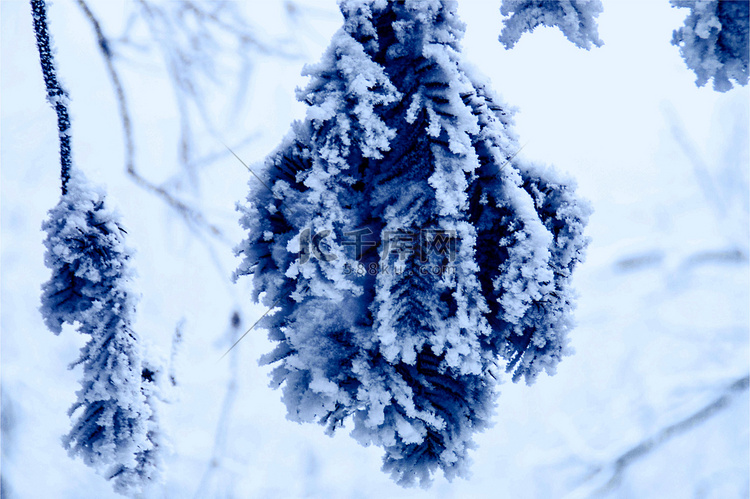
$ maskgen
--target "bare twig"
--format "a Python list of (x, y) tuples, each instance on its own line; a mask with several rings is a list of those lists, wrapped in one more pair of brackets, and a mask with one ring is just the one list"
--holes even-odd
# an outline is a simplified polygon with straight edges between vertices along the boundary
[(150, 182), (138, 173), (135, 167), (135, 151), (131, 120), (125, 92), (118, 72), (115, 66), (109, 40), (105, 35), (98, 20), (84, 0), (76, 0), (79, 6), (92, 27), (96, 36), (99, 49), (104, 61), (112, 84), (114, 89), (121, 121), (125, 146), (125, 163), (126, 171), (136, 184), (161, 198), (184, 218), (188, 225), (194, 225), (206, 231), (214, 237), (223, 238), (223, 234), (219, 228), (208, 222), (202, 214), (182, 201), (176, 198), (164, 188)]
[(168, 373), (171, 386), (178, 386), (178, 377), (176, 364), (178, 356), (183, 344), (184, 340), (183, 330), (185, 322), (184, 318), (177, 323), (174, 333), (173, 332), (170, 354), (169, 369)]
[(505, 166), (509, 163), (525, 148), (528, 143), (528, 142), (524, 144), (513, 154), (499, 167), (498, 172), (491, 178), (494, 178), (502, 171)]
[(227, 150), (252, 174), (269, 192), (273, 192), (271, 188), (247, 165), (231, 148), (222, 142), (222, 143)]

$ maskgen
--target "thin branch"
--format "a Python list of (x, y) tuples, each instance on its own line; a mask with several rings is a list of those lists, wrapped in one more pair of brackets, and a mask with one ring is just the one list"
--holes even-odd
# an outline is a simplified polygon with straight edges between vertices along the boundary
[(269, 192), (273, 193), (272, 189), (244, 162), (231, 148), (222, 142), (222, 143), (227, 150), (257, 179)]
[(729, 406), (733, 399), (747, 390), (750, 385), (750, 376), (747, 375), (734, 381), (724, 389), (722, 394), (710, 403), (686, 418), (662, 429), (654, 435), (644, 440), (619, 456), (611, 464), (597, 468), (587, 481), (591, 480), (608, 468), (611, 475), (610, 479), (603, 485), (595, 489), (592, 493), (583, 495), (594, 496), (600, 496), (610, 491), (621, 483), (624, 474), (630, 465), (649, 454), (670, 440), (689, 431)]
[(90, 24), (96, 36), (99, 49), (104, 61), (114, 89), (122, 126), (125, 145), (125, 165), (128, 175), (141, 187), (160, 197), (181, 215), (189, 225), (193, 224), (205, 230), (210, 234), (221, 239), (225, 239), (220, 229), (206, 220), (202, 214), (175, 197), (165, 189), (148, 181), (138, 173), (135, 167), (135, 151), (131, 121), (125, 92), (118, 72), (113, 61), (109, 40), (104, 34), (100, 24), (84, 0), (76, 0)]
[(58, 80), (47, 22), (47, 8), (44, 0), (31, 0), (31, 5), (36, 42), (44, 80), (47, 92), (47, 100), (53, 107), (57, 115), (58, 133), (60, 145), (61, 179), (61, 189), (64, 196), (67, 192), (67, 185), (70, 179), (70, 172), (72, 165), (72, 154), (70, 138), (70, 119), (67, 106), (68, 100), (68, 95)]
[[(193, 159), (193, 164), (197, 167), (211, 164), (234, 154), (224, 146), (224, 148), (209, 152), (201, 157)], [(247, 145), (260, 137), (260, 133), (256, 132), (247, 136), (235, 143), (233, 147), (236, 149)]]
[(281, 301), (282, 297), (280, 297), (272, 306), (267, 309), (255, 323), (242, 334), (219, 359), (217, 362), (219, 362), (231, 352), (245, 336), (247, 336), (254, 327), (270, 312), (275, 308), (277, 304)]
[(696, 149), (693, 142), (688, 135), (683, 126), (677, 113), (673, 107), (669, 105), (664, 105), (661, 110), (669, 123), (670, 131), (674, 139), (681, 149), (693, 167), (693, 171), (697, 181), (707, 200), (716, 211), (718, 218), (724, 218), (727, 211), (725, 202), (715, 184), (714, 179), (701, 155)]
[[(200, 498), (209, 496), (209, 486), (215, 473), (221, 466), (222, 457), (226, 455), (226, 445), (229, 432), (231, 417), (235, 402), (238, 389), (238, 363), (237, 350), (230, 356), (229, 371), (229, 378), (216, 429), (212, 454), (207, 467), (200, 481), (195, 497)], [(234, 342), (240, 330), (242, 322), (239, 313), (235, 310), (232, 314), (230, 323), (231, 327), (229, 337), (230, 342)]]

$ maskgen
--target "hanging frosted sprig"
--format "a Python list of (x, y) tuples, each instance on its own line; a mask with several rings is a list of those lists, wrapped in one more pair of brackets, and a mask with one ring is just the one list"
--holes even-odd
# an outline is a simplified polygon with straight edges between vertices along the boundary
[(308, 107), (306, 120), (294, 123), (291, 131), (254, 179), (240, 222), (249, 234), (236, 250), (243, 259), (235, 275), (253, 275), (255, 296), (273, 311), (260, 321), (277, 347), (260, 361), (273, 365), (272, 386), (282, 387), (289, 420), (321, 423), (331, 432), (353, 419), (352, 436), (365, 445), (374, 444), (384, 448), (383, 468), (401, 485), (428, 484), (438, 469), (449, 479), (467, 475), (474, 435), (491, 425), (499, 361), (506, 360), (506, 369), (531, 383), (542, 370), (551, 374), (565, 353), (573, 306), (569, 279), (587, 243), (582, 234), (590, 209), (574, 195), (574, 184), (548, 169), (513, 159), (519, 148), (510, 111), (463, 62), (459, 43), (464, 29), (452, 0), (351, 0), (339, 2), (345, 21), (320, 63), (305, 69), (312, 81), (297, 95)]
[(140, 338), (132, 329), (136, 304), (136, 293), (129, 287), (132, 279), (131, 254), (124, 241), (126, 233), (119, 221), (119, 216), (109, 208), (104, 191), (92, 186), (73, 164), (70, 143), (70, 125), (67, 94), (58, 80), (48, 28), (46, 5), (43, 0), (31, 0), (38, 49), (48, 98), (57, 114), (60, 143), (62, 196), (41, 227), (47, 233), (45, 263), (51, 270), (51, 277), (42, 287), (41, 312), (48, 328), (58, 335), (66, 323), (89, 337), (78, 359), (71, 367), (82, 365), (83, 373), (76, 401), (69, 411), (73, 421), (71, 431), (62, 439), (71, 456), (80, 456), (84, 462), (112, 480), (116, 491), (128, 495), (140, 493), (146, 485), (158, 479), (161, 466), (162, 439), (155, 410), (158, 388), (159, 369), (144, 362)]

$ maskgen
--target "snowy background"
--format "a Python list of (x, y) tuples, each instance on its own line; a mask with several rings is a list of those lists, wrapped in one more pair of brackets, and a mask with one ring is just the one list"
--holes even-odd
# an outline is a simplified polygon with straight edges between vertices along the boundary
[[(136, 329), (173, 368), (178, 382), (161, 414), (172, 445), (164, 486), (148, 491), (147, 497), (358, 497), (430, 498), (501, 497), (749, 497), (748, 385), (736, 382), (748, 376), (750, 213), (748, 190), (748, 89), (742, 86), (723, 94), (700, 87), (669, 39), (688, 14), (665, 1), (605, 1), (598, 29), (605, 46), (587, 52), (572, 45), (555, 29), (539, 28), (507, 52), (496, 39), (501, 29), (500, 1), (459, 1), (459, 12), (467, 27), (463, 51), (509, 105), (518, 106), (517, 125), (526, 158), (549, 163), (577, 177), (580, 193), (594, 204), (587, 261), (577, 270), (578, 326), (570, 335), (576, 354), (563, 360), (555, 377), (541, 376), (533, 387), (504, 383), (493, 428), (477, 436), (472, 478), (449, 483), (439, 476), (430, 490), (399, 488), (380, 470), (381, 449), (361, 447), (343, 431), (329, 439), (319, 427), (288, 422), (279, 392), (267, 388), (267, 370), (256, 365), (260, 355), (272, 349), (262, 330), (252, 330), (229, 356), (218, 361), (237, 335), (230, 318), (238, 310), (243, 333), (265, 310), (250, 303), (249, 278), (233, 285), (228, 278), (237, 263), (230, 249), (243, 238), (233, 205), (246, 195), (249, 172), (223, 149), (222, 138), (251, 166), (276, 147), (292, 120), (304, 116), (304, 106), (293, 99), (303, 64), (317, 61), (342, 19), (333, 1), (241, 3), (261, 40), (285, 40), (293, 57), (256, 53), (243, 80), (228, 78), (204, 88), (217, 127), (213, 135), (196, 125), (195, 148), (216, 156), (190, 176), (180, 165), (178, 152), (179, 114), (158, 52), (132, 52), (120, 69), (134, 120), (137, 168), (149, 181), (163, 185), (196, 208), (224, 233), (221, 239), (189, 226), (164, 201), (135, 185), (125, 172), (121, 129), (112, 88), (89, 24), (71, 0), (56, 0), (48, 13), (62, 79), (72, 97), (73, 158), (93, 182), (105, 185), (136, 249), (137, 288), (142, 293)], [(66, 411), (75, 398), (79, 371), (66, 369), (85, 339), (69, 329), (57, 338), (45, 328), (38, 310), (41, 284), (50, 277), (43, 263), (41, 222), (59, 197), (57, 138), (54, 113), (46, 103), (27, 2), (4, 0), (0, 3), (1, 68), (2, 278), (2, 497), (116, 498), (109, 483), (65, 452), (59, 442), (70, 426)], [(130, 3), (91, 2), (107, 33), (121, 32)], [(177, 327), (185, 338), (174, 356), (170, 351)], [(235, 98), (239, 88), (247, 93), (240, 105)]]

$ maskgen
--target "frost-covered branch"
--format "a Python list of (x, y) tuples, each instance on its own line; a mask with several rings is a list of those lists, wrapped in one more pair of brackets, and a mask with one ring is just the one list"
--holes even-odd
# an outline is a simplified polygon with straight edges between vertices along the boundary
[(567, 38), (578, 47), (589, 50), (592, 45), (599, 47), (604, 44), (599, 37), (596, 19), (603, 9), (601, 0), (502, 0), (501, 14), (508, 17), (503, 19), (503, 28), (498, 40), (508, 49), (512, 49), (524, 33), (533, 31), (539, 26), (558, 27)]
[(159, 370), (144, 363), (140, 338), (131, 327), (135, 312), (135, 294), (129, 286), (134, 272), (130, 269), (130, 252), (124, 244), (124, 232), (115, 213), (108, 208), (104, 192), (89, 185), (80, 173), (73, 171), (67, 190), (56, 207), (51, 210), (42, 228), (47, 232), (45, 263), (52, 271), (52, 277), (43, 287), (41, 312), (48, 327), (58, 335), (65, 324), (76, 326), (79, 332), (90, 337), (73, 367), (80, 364), (83, 368), (82, 388), (77, 392), (77, 400), (70, 411), (75, 423), (63, 442), (71, 455), (81, 456), (86, 464), (97, 469), (109, 479), (113, 479), (118, 492), (129, 494), (138, 491), (159, 477), (161, 439), (154, 407), (157, 389), (154, 378)]
[(137, 297), (130, 287), (133, 272), (130, 265), (131, 254), (124, 242), (125, 232), (119, 222), (119, 216), (109, 208), (104, 191), (93, 187), (73, 164), (69, 145), (70, 127), (67, 111), (67, 96), (57, 83), (54, 59), (50, 46), (45, 1), (31, 0), (37, 42), (49, 98), (64, 121), (59, 135), (68, 139), (60, 154), (66, 158), (63, 162), (63, 193), (58, 203), (50, 212), (42, 228), (47, 233), (45, 263), (51, 270), (51, 277), (42, 287), (41, 310), (46, 326), (57, 335), (66, 323), (89, 337), (78, 359), (71, 367), (82, 364), (81, 388), (69, 413), (74, 420), (72, 428), (62, 441), (72, 456), (80, 456), (87, 465), (93, 467), (113, 482), (116, 492), (128, 495), (140, 493), (147, 485), (157, 480), (160, 474), (163, 443), (155, 410), (160, 369), (144, 360), (140, 339), (132, 328)]
[(725, 92), (733, 88), (732, 80), (737, 84), (744, 86), (748, 84), (748, 63), (750, 48), (750, 3), (746, 0), (670, 0), (673, 7), (689, 8), (690, 12), (683, 26), (673, 32), (672, 44), (678, 46), (681, 54), (688, 67), (696, 73), (696, 85), (702, 87), (712, 78), (715, 91)]
[(251, 185), (241, 222), (248, 235), (238, 248), (242, 261), (235, 275), (253, 275), (254, 297), (276, 311), (260, 321), (277, 345), (261, 362), (275, 365), (271, 383), (282, 388), (289, 419), (301, 422), (317, 421), (331, 433), (353, 419), (352, 436), (364, 445), (374, 444), (384, 448), (383, 469), (401, 485), (428, 484), (439, 469), (449, 480), (467, 475), (474, 435), (491, 425), (499, 359), (515, 379), (531, 382), (543, 371), (553, 374), (567, 347), (574, 298), (569, 281), (588, 241), (582, 234), (590, 209), (576, 196), (574, 183), (548, 168), (520, 160), (511, 112), (463, 61), (459, 43), (464, 33), (453, 0), (386, 2), (368, 0), (341, 1), (344, 23), (320, 63), (305, 69), (311, 83), (297, 95), (309, 107), (305, 121), (297, 122)]
[(48, 29), (46, 4), (45, 0), (31, 0), (33, 23), (37, 46), (46, 89), (47, 99), (54, 109), (57, 115), (58, 135), (60, 144), (61, 182), (62, 193), (65, 194), (70, 177), (70, 170), (72, 163), (72, 155), (70, 137), (70, 120), (68, 110), (68, 94), (59, 82), (54, 62), (54, 53)]

